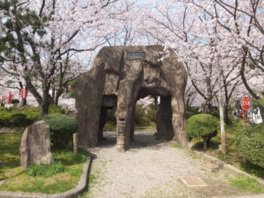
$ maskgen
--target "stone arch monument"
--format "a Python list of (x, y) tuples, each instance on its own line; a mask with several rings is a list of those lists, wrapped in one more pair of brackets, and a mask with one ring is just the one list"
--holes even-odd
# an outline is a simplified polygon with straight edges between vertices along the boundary
[(160, 103), (157, 114), (157, 136), (162, 139), (169, 140), (175, 140), (182, 145), (187, 145), (187, 140), (185, 130), (185, 117), (184, 92), (186, 87), (187, 75), (184, 66), (179, 62), (175, 53), (171, 50), (166, 50), (161, 46), (128, 46), (124, 47), (119, 46), (115, 47), (105, 47), (100, 50), (95, 59), (93, 66), (90, 71), (82, 75), (78, 83), (77, 90), (76, 102), (78, 126), (78, 146), (84, 148), (96, 146), (102, 137), (103, 129), (106, 119), (108, 108), (116, 108), (117, 132), (117, 148), (122, 151), (127, 149), (134, 136), (134, 130), (133, 121), (136, 101), (140, 98), (149, 95), (160, 96)]

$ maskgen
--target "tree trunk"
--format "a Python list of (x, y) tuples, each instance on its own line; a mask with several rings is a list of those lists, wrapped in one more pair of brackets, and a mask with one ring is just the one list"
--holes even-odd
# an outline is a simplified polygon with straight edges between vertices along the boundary
[(41, 96), (37, 90), (32, 83), (30, 77), (26, 76), (25, 78), (26, 86), (31, 94), (34, 96), (37, 101), (40, 106), (42, 102), (42, 98)]
[(58, 103), (59, 99), (63, 92), (63, 88), (59, 88), (56, 92), (55, 97), (54, 104), (58, 105)]
[(207, 139), (205, 139), (207, 138), (203, 139), (203, 149), (206, 150), (208, 146), (207, 143)]
[(22, 101), (21, 105), (23, 106), (27, 105), (27, 99), (22, 99)]
[(222, 78), (221, 80), (222, 76), (222, 72), (223, 72), (220, 67), (218, 63), (219, 81), (219, 107), (220, 123), (221, 140), (221, 146), (220, 144), (219, 150), (224, 154), (226, 154), (226, 136), (224, 122), (224, 111), (222, 96)]
[(42, 101), (40, 106), (41, 110), (41, 116), (43, 117), (48, 114), (50, 103), (51, 105), (52, 99), (50, 95), (49, 96), (49, 91), (50, 85), (47, 81), (43, 83), (42, 90)]
[(230, 118), (229, 117), (229, 109), (227, 103), (224, 107), (224, 120), (226, 124), (230, 124), (231, 122)]
[(204, 113), (208, 113), (212, 112), (212, 103), (211, 105), (212, 99), (213, 98), (212, 95), (213, 95), (212, 92), (211, 85), (211, 81), (210, 77), (206, 77), (206, 83), (207, 91), (207, 95), (205, 104), (204, 109)]
[(223, 79), (224, 96), (225, 101), (224, 102), (225, 106), (224, 104), (224, 119), (225, 123), (229, 124), (230, 122), (228, 114), (228, 105), (229, 101), (228, 94), (228, 87), (226, 79), (224, 76), (225, 75), (222, 75)]
[(56, 102), (56, 90), (54, 86), (52, 89), (52, 95), (51, 96), (54, 104), (56, 104), (55, 100)]
[(41, 105), (41, 116), (43, 117), (48, 114), (49, 106), (49, 104), (47, 102), (43, 101), (43, 103)]

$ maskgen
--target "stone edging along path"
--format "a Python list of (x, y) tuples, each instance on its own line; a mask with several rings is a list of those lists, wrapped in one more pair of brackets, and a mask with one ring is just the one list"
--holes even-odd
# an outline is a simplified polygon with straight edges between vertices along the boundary
[[(264, 187), (264, 180), (261, 179), (256, 177), (257, 176), (250, 175), (250, 174), (239, 169), (214, 157), (209, 155), (202, 152), (197, 151), (193, 151), (195, 155), (200, 157), (200, 159), (208, 163), (214, 164), (218, 166), (220, 168), (222, 168), (233, 173), (239, 174), (247, 177), (255, 179)], [(229, 198), (240, 198), (240, 197), (247, 198), (257, 198), (264, 197), (264, 194), (255, 194), (257, 195), (245, 196), (235, 196)], [(224, 198), (228, 198), (230, 197), (222, 197)]]
[(91, 166), (93, 158), (92, 155), (85, 163), (83, 167), (82, 175), (81, 176), (78, 185), (74, 188), (62, 193), (53, 194), (35, 193), (16, 192), (2, 191), (0, 191), (0, 198), (73, 198), (78, 197), (78, 194), (84, 191), (86, 187), (87, 183), (87, 179)]
[(256, 179), (258, 182), (264, 186), (264, 180), (261, 179), (256, 177), (257, 176), (250, 175), (250, 174), (243, 171), (225, 162), (214, 157), (204, 153), (197, 151), (193, 151), (194, 153), (200, 157), (200, 158), (208, 163), (211, 163), (217, 165), (222, 168), (229, 171), (246, 176), (252, 178)]

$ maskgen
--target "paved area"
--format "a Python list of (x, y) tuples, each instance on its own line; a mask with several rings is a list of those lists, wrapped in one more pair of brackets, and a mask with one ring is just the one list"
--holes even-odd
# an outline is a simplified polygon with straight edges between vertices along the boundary
[[(177, 148), (170, 143), (166, 143), (155, 140), (154, 131), (136, 131), (135, 142), (127, 152), (123, 153), (116, 151), (115, 146), (115, 133), (106, 133), (106, 140), (100, 147), (90, 150), (97, 157), (93, 162), (90, 177), (89, 192), (84, 196), (95, 198), (156, 198), (205, 198), (209, 197), (238, 196), (243, 195), (239, 191), (229, 185), (227, 179), (228, 174), (222, 170), (215, 171), (216, 168), (203, 163), (189, 152), (183, 149)], [(208, 185), (205, 187), (188, 187), (179, 179), (185, 176), (196, 176), (202, 179)]]

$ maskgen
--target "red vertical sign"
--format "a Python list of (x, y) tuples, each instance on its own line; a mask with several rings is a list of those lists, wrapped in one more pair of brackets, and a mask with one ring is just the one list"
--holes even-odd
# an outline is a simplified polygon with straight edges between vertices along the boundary
[(240, 102), (242, 108), (244, 111), (248, 111), (250, 108), (251, 102), (249, 96), (243, 96), (241, 100), (241, 104)]

